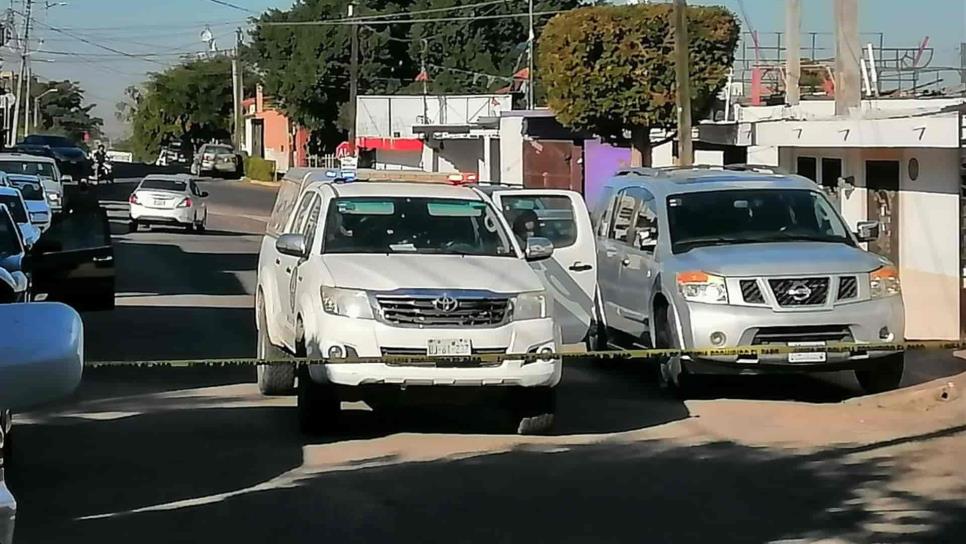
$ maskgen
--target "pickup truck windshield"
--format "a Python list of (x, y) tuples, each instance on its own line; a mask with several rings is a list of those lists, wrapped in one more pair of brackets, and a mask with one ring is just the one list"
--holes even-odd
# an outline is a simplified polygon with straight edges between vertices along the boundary
[(376, 197), (372, 198), (340, 198), (332, 201), (325, 224), (323, 253), (377, 253), (442, 254), (516, 257), (512, 244), (493, 209), (481, 201), (470, 200), (394, 197)]
[(799, 241), (810, 241), (855, 244), (847, 228), (825, 197), (815, 191), (788, 189), (761, 189), (757, 190), (735, 190), (686, 193), (669, 196), (667, 202), (672, 252), (681, 253), (700, 246)]
[(52, 164), (44, 162), (20, 161), (0, 161), (0, 171), (10, 174), (30, 175), (43, 177), (51, 179), (56, 178)]
[(12, 186), (20, 190), (24, 200), (44, 200), (44, 195), (42, 187), (39, 182), (13, 180), (9, 180)]
[(22, 201), (18, 197), (11, 195), (0, 195), (0, 204), (5, 205), (14, 221), (18, 223), (27, 223), (29, 222), (26, 210), (22, 205)]

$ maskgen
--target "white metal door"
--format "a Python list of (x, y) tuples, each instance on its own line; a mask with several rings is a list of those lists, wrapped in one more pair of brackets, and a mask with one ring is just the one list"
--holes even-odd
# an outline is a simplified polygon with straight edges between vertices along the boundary
[(594, 314), (594, 301), (597, 283), (596, 242), (589, 213), (581, 195), (573, 191), (561, 190), (520, 190), (516, 191), (501, 191), (494, 194), (494, 202), (507, 219), (519, 241), (524, 245), (527, 232), (522, 228), (527, 219), (536, 218), (536, 227), (529, 235), (549, 238), (555, 245), (553, 257), (545, 261), (531, 263), (532, 268), (538, 273), (552, 298), (553, 316), (561, 330), (563, 343), (579, 343), (585, 338)]

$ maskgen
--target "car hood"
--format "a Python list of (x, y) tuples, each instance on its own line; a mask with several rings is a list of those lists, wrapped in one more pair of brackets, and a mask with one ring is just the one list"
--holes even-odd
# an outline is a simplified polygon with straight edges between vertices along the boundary
[(40, 213), (38, 212), (50, 213), (50, 209), (48, 205), (45, 201), (37, 200), (25, 200), (25, 205), (28, 212), (33, 213)]
[(678, 270), (699, 270), (722, 276), (755, 276), (854, 273), (869, 272), (889, 263), (883, 257), (846, 244), (818, 242), (783, 242), (779, 243), (744, 244), (700, 247), (676, 256)]
[(524, 260), (510, 257), (491, 257), (444, 255), (364, 255), (352, 254), (340, 255), (326, 254), (323, 261), (335, 286), (376, 291), (390, 291), (398, 289), (452, 289), (485, 290), (504, 293), (515, 293), (544, 289), (540, 280)]

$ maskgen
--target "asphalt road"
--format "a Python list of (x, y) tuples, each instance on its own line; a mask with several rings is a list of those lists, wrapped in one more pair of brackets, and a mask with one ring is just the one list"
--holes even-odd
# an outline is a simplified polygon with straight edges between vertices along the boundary
[[(17, 543), (194, 542), (353, 542), (357, 541), (480, 542), (809, 542), (838, 536), (842, 542), (961, 541), (966, 532), (966, 485), (958, 465), (966, 455), (962, 417), (942, 406), (933, 410), (868, 411), (851, 376), (742, 378), (719, 383), (685, 404), (661, 392), (644, 366), (603, 368), (580, 362), (567, 368), (560, 392), (557, 436), (533, 438), (502, 434), (498, 405), (452, 408), (410, 406), (391, 421), (354, 403), (342, 430), (332, 436), (306, 438), (296, 430), (294, 398), (260, 398), (251, 369), (101, 369), (88, 371), (75, 398), (16, 418), (16, 448), (6, 477), (19, 501)], [(209, 181), (209, 232), (200, 235), (167, 228), (128, 234), (122, 220), (131, 182), (97, 189), (115, 218), (119, 303), (114, 311), (85, 314), (87, 358), (93, 360), (253, 356), (255, 343), (252, 304), (260, 232), (274, 200), (274, 189), (231, 181)], [(966, 371), (966, 364), (947, 353), (911, 356), (905, 385), (912, 386)], [(944, 460), (935, 467), (922, 458)]]

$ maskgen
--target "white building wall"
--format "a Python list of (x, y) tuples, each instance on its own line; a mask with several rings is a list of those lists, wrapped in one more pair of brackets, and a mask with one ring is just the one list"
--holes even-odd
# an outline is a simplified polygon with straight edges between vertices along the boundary
[(476, 95), (428, 96), (424, 99), (423, 95), (366, 95), (357, 98), (357, 110), (356, 133), (358, 137), (415, 138), (412, 126), (422, 124), (464, 124), (476, 122), (480, 117), (498, 117), (501, 111), (510, 110), (512, 97), (508, 95)]
[(523, 117), (501, 117), (499, 127), (500, 177), (497, 181), (507, 184), (517, 184), (522, 185), (523, 181)]
[(442, 146), (439, 152), (439, 171), (451, 173), (462, 172), (474, 172), (479, 173), (479, 169), (483, 156), (482, 138), (475, 139), (448, 139), (438, 143)]
[(421, 170), (422, 166), (423, 156), (421, 152), (411, 151), (405, 151), (381, 150), (376, 150), (376, 168), (390, 170)]

